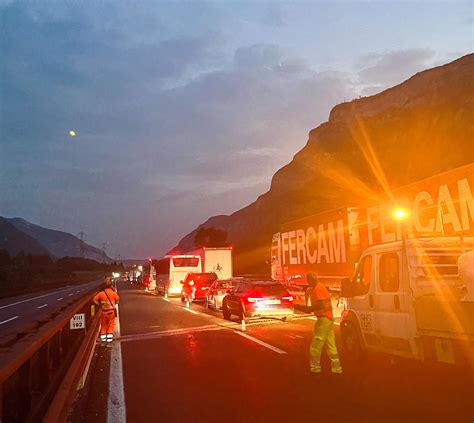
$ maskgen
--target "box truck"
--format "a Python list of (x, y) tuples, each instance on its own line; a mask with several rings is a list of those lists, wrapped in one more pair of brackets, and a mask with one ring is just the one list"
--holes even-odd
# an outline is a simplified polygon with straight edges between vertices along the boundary
[(228, 279), (233, 277), (233, 261), (232, 254), (233, 250), (232, 247), (222, 247), (216, 248), (206, 247), (202, 247), (189, 252), (187, 254), (195, 255), (201, 257), (202, 271), (204, 273), (215, 272), (219, 279)]

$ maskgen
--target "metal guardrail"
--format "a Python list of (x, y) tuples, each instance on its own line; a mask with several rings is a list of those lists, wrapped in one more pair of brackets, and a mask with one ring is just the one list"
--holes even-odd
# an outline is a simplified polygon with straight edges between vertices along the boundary
[[(45, 324), (38, 333), (33, 333), (23, 338), (6, 351), (1, 352), (0, 385), (0, 414), (2, 423), (36, 422), (42, 419), (63, 378), (71, 364), (86, 336), (92, 329), (93, 320), (98, 318), (92, 305), (92, 299), (94, 294), (90, 292), (75, 305), (70, 307), (62, 312), (53, 320)], [(70, 320), (77, 313), (85, 313), (85, 329), (70, 329)]]

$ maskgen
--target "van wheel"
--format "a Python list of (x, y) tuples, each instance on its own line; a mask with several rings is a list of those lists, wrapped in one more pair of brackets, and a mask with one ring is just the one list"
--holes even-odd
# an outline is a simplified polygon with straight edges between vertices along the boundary
[(224, 319), (229, 320), (231, 319), (231, 314), (230, 310), (229, 310), (226, 302), (224, 302), (222, 307), (223, 315)]
[(347, 359), (351, 361), (358, 361), (362, 359), (364, 351), (359, 333), (356, 327), (353, 323), (347, 323), (341, 326), (341, 336), (342, 340), (343, 348), (347, 356)]

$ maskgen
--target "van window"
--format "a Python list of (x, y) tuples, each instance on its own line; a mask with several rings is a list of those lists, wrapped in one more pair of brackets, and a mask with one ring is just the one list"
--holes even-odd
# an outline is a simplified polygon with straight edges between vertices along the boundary
[(380, 283), (380, 287), (383, 292), (395, 292), (399, 290), (400, 283), (399, 266), (399, 259), (397, 253), (381, 254), (379, 263), (380, 265), (379, 275)]
[(372, 256), (370, 255), (363, 258), (363, 260), (359, 263), (354, 279), (356, 285), (356, 289), (357, 295), (364, 295), (368, 293), (370, 287), (372, 275)]

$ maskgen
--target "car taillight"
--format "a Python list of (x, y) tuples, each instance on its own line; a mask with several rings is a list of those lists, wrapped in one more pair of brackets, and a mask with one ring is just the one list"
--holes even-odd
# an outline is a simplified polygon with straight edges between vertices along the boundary
[(194, 284), (194, 281), (190, 281), (189, 284), (191, 286), (195, 285)]

